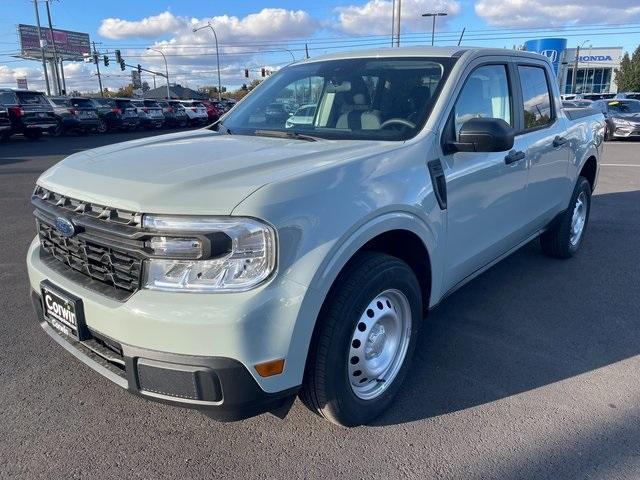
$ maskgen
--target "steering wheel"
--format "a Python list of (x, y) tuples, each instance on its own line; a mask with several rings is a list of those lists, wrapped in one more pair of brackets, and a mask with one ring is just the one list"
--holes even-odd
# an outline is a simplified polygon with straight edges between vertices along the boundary
[(416, 125), (408, 120), (401, 118), (392, 118), (387, 120), (380, 125), (380, 129), (383, 129), (389, 126), (394, 125), (400, 125), (408, 127), (412, 129), (415, 129)]

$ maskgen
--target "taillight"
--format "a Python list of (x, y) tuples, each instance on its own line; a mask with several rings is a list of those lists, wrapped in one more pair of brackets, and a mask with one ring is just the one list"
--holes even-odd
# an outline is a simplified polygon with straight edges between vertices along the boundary
[(112, 113), (119, 114), (123, 113), (122, 112), (120, 108), (113, 108), (111, 109)]
[(149, 113), (149, 109), (148, 107), (144, 107), (143, 110), (144, 113)]
[(174, 113), (174, 108), (172, 107), (168, 107), (167, 110), (168, 113)]
[(197, 112), (198, 109), (194, 107), (195, 108), (191, 108), (191, 109), (193, 112)]
[(70, 109), (68, 109), (69, 113), (72, 113), (70, 114), (76, 115), (78, 112), (78, 110), (74, 108)]
[(20, 117), (24, 115), (24, 110), (20, 107), (11, 107), (9, 110), (16, 116)]

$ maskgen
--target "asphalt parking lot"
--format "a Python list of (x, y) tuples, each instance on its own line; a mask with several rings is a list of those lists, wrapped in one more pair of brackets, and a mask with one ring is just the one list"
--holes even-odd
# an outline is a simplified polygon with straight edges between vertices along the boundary
[(38, 174), (71, 153), (103, 144), (144, 136), (149, 132), (58, 139), (44, 138), (33, 143), (16, 137), (0, 147), (0, 478), (287, 478), (640, 479), (640, 165), (640, 144), (628, 142), (607, 143), (584, 249), (576, 258), (566, 261), (547, 259), (535, 241), (454, 294), (428, 317), (412, 369), (394, 407), (374, 425), (347, 430), (332, 425), (309, 413), (298, 401), (284, 421), (269, 414), (234, 424), (220, 424), (198, 413), (155, 404), (130, 395), (75, 360), (43, 333), (32, 315), (24, 259), (35, 230), (29, 198)]

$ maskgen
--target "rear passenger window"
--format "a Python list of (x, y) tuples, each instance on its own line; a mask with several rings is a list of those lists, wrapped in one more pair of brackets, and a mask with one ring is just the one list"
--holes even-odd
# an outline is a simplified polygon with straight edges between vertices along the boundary
[(553, 117), (550, 90), (544, 68), (539, 67), (527, 66), (519, 66), (518, 68), (523, 96), (524, 110), (524, 126), (525, 130), (541, 127), (552, 123)]
[(463, 123), (474, 118), (500, 118), (512, 126), (511, 103), (511, 94), (505, 65), (487, 65), (480, 67), (473, 71), (467, 79), (458, 99), (454, 110), (455, 132), (457, 137)]

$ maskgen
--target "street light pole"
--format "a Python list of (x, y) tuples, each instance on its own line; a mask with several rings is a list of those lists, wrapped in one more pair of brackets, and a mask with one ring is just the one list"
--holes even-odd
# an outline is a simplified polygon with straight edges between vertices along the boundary
[[(164, 60), (165, 66), (166, 82), (167, 96), (167, 100), (170, 100), (170, 87), (168, 70), (168, 66), (166, 58), (164, 54), (161, 50), (148, 47), (147, 46), (147, 50), (153, 51), (157, 52), (161, 54)], [(155, 75), (154, 77), (154, 84), (155, 82)]]
[(62, 89), (58, 69), (58, 58), (55, 40), (49, 3), (49, 0), (45, 0), (46, 9), (48, 18), (49, 28), (51, 36), (52, 46), (53, 59), (52, 63), (54, 66), (55, 84), (58, 94), (62, 94)]
[(221, 82), (220, 67), (219, 52), (219, 48), (217, 36), (216, 32), (212, 25), (209, 22), (207, 25), (198, 28), (194, 28), (193, 31), (194, 33), (205, 28), (210, 28), (214, 35), (216, 48), (217, 71), (218, 81), (218, 99), (220, 100), (222, 99), (221, 92)]
[(422, 14), (422, 17), (432, 17), (432, 28), (431, 45), (434, 46), (435, 34), (435, 29), (436, 17), (441, 16), (447, 16), (447, 13), (443, 12), (438, 12), (436, 13), (428, 13)]
[(37, 0), (34, 0), (35, 12), (36, 13), (37, 27), (42, 58), (42, 62), (43, 68), (45, 81), (47, 93), (47, 95), (51, 95), (49, 82), (46, 63), (44, 43), (42, 37), (39, 13)]

